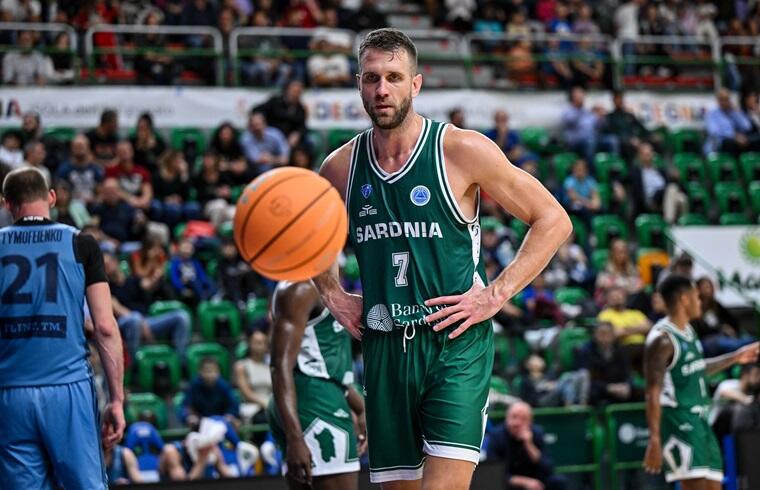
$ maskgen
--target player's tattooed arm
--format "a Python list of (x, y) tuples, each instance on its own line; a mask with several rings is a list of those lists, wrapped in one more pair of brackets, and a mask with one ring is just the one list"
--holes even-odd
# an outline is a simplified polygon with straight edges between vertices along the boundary
[(758, 358), (758, 352), (760, 348), (760, 344), (756, 342), (729, 353), (715, 357), (706, 359), (706, 373), (708, 376), (729, 368), (735, 364), (744, 364), (756, 362)]
[(667, 335), (663, 334), (648, 342), (645, 349), (644, 364), (644, 372), (646, 380), (646, 416), (650, 434), (650, 438), (645, 457), (644, 466), (647, 472), (654, 473), (659, 473), (662, 465), (662, 449), (660, 437), (661, 406), (660, 399), (665, 373), (674, 355), (674, 347)]

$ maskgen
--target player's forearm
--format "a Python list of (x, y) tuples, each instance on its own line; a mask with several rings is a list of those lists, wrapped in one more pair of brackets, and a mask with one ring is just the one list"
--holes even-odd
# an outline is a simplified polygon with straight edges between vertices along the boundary
[(657, 385), (648, 387), (646, 391), (646, 412), (647, 422), (650, 434), (650, 439), (654, 439), (659, 441), (660, 437), (661, 405), (660, 400), (661, 386)]
[(566, 212), (558, 207), (554, 212), (548, 213), (533, 223), (527, 234), (523, 243), (514, 259), (494, 281), (493, 286), (497, 298), (503, 303), (527, 286), (547, 265), (556, 252), (572, 231), (572, 225)]
[(717, 373), (726, 369), (732, 366), (736, 363), (736, 352), (732, 352), (720, 356), (709, 358), (705, 360), (705, 367), (706, 375), (711, 375)]
[(319, 292), (324, 302), (328, 305), (330, 304), (333, 297), (344, 292), (343, 288), (340, 282), (338, 262), (336, 260), (330, 268), (321, 274), (313, 278), (313, 281)]
[(95, 339), (96, 345), (105, 374), (109, 390), (111, 402), (123, 403), (124, 399), (123, 384), (123, 355), (122, 342), (120, 334), (114, 318), (111, 316), (104, 321), (106, 325), (96, 325), (95, 332)]
[(347, 402), (350, 408), (354, 414), (358, 415), (362, 415), (365, 410), (364, 400), (354, 387), (350, 387), (347, 392), (346, 396)]

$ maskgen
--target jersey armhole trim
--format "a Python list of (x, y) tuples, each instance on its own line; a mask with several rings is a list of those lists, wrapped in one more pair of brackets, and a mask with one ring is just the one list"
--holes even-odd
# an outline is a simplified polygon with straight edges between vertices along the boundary
[(361, 137), (364, 133), (363, 131), (355, 136), (352, 140), (353, 144), (351, 152), (349, 166), (348, 181), (346, 187), (345, 204), (347, 213), (349, 211), (350, 199), (352, 187), (353, 180), (355, 172), (356, 165), (356, 161), (358, 157), (358, 149), (360, 145)]
[(669, 371), (671, 371), (678, 361), (680, 356), (680, 344), (675, 337), (673, 333), (667, 330), (667, 328), (663, 328), (663, 331), (670, 341), (673, 346), (674, 350), (673, 357), (669, 365), (665, 368)]
[(469, 225), (477, 222), (479, 214), (480, 198), (480, 190), (477, 191), (475, 212), (473, 217), (469, 219), (463, 213), (451, 189), (447, 174), (444, 153), (443, 144), (446, 130), (450, 124), (444, 123), (439, 126), (436, 136), (436, 144), (435, 153), (436, 167), (439, 183), (448, 206), (456, 220), (462, 224)]

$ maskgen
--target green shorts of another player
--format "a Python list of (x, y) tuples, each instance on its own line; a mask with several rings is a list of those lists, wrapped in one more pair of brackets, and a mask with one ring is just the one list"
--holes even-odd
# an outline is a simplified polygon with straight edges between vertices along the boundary
[(723, 468), (720, 448), (707, 419), (700, 414), (700, 407), (686, 408), (677, 408), (663, 407), (661, 422), (661, 435), (665, 475), (667, 482), (703, 478), (709, 480), (721, 482), (723, 478)]
[[(346, 389), (333, 382), (296, 373), (294, 379), (298, 402), (298, 413), (305, 441), (311, 453), (312, 461), (312, 475), (316, 477), (351, 472), (358, 472), (360, 468), (357, 452), (357, 446), (351, 411), (344, 394)], [(272, 433), (284, 456), (287, 452), (286, 435), (272, 398), (267, 409), (267, 414)], [(287, 474), (287, 464), (283, 464), (283, 475)]]

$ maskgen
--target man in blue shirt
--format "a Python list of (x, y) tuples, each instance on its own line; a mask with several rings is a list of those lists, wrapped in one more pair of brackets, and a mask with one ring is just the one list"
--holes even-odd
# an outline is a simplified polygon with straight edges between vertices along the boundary
[(760, 135), (752, 135), (752, 123), (741, 111), (734, 107), (729, 89), (722, 88), (717, 95), (718, 107), (711, 110), (706, 114), (705, 121), (707, 136), (704, 146), (705, 154), (719, 151), (737, 154), (746, 151), (760, 151)]
[(593, 164), (595, 153), (602, 148), (614, 154), (619, 154), (619, 141), (612, 135), (600, 135), (599, 131), (601, 122), (600, 117), (595, 111), (589, 110), (584, 107), (585, 101), (585, 90), (579, 86), (574, 86), (569, 93), (570, 106), (563, 112), (561, 118), (562, 133), (566, 144), (573, 151), (581, 155), (589, 164)]
[(279, 129), (268, 126), (264, 115), (260, 112), (251, 112), (249, 119), (249, 127), (240, 137), (240, 142), (249, 164), (255, 166), (257, 175), (275, 167), (288, 164), (290, 150), (286, 137)]
[(592, 177), (588, 175), (588, 166), (584, 160), (580, 159), (575, 162), (572, 168), (572, 174), (567, 177), (563, 183), (565, 207), (572, 213), (577, 215), (589, 224), (592, 216), (601, 210), (601, 203), (596, 180)]
[(106, 377), (111, 400), (104, 410), (102, 444), (109, 449), (121, 439), (125, 426), (123, 410), (123, 360), (121, 338), (113, 316), (109, 289), (105, 276), (102, 256), (94, 237), (80, 234), (75, 228), (53, 222), (48, 218), (56, 198), (39, 169), (21, 168), (9, 173), (4, 180), (2, 189), (6, 207), (16, 222), (0, 231), (0, 399), (0, 478), (3, 488), (22, 489), (51, 489), (54, 485), (68, 488), (107, 489), (107, 481), (101, 447), (96, 396), (84, 333), (83, 303), (87, 298), (94, 328), (94, 339)]

